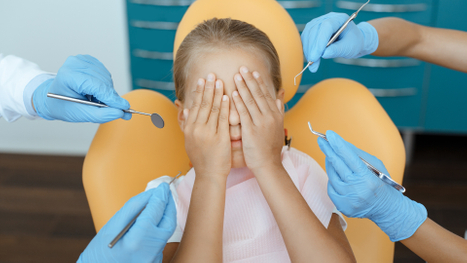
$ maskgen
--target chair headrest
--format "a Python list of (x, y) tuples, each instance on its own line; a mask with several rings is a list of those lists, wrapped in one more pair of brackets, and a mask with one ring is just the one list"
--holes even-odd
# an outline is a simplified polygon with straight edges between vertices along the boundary
[(285, 91), (284, 103), (289, 101), (296, 93), (301, 77), (297, 77), (297, 85), (294, 85), (293, 79), (298, 72), (300, 72), (303, 66), (303, 51), (300, 36), (295, 24), (290, 16), (282, 6), (274, 0), (196, 0), (190, 7), (185, 14), (178, 27), (175, 39), (174, 48), (174, 59), (179, 46), (184, 38), (199, 24), (206, 20), (214, 18), (230, 18), (243, 21), (253, 25), (267, 34), (276, 49), (278, 53), (281, 65), (282, 84)]

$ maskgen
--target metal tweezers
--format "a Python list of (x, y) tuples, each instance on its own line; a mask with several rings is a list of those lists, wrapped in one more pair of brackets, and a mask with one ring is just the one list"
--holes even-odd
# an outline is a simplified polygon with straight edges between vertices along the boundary
[[(360, 11), (371, 1), (369, 0), (361, 6), (358, 10), (351, 15), (348, 19), (338, 30), (331, 38), (327, 44), (326, 47), (329, 47), (340, 35), (346, 28), (350, 22), (354, 20), (357, 16)], [(303, 70), (294, 77), (294, 85), (296, 85), (296, 78), (304, 72), (307, 68), (313, 64), (312, 60), (311, 62), (310, 60)]]
[[(391, 186), (402, 193), (403, 193), (407, 190), (404, 187), (396, 182), (387, 175), (383, 173), (376, 168), (361, 157), (359, 155), (359, 157), (368, 168), (371, 172), (372, 172), (385, 183)], [(315, 131), (312, 128), (310, 122), (308, 122), (308, 125), (311, 132), (316, 135), (328, 141), (326, 135)]]

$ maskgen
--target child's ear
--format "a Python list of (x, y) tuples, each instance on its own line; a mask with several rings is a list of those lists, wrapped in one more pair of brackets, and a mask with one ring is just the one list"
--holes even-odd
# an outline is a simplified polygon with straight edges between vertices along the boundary
[(183, 125), (185, 121), (185, 117), (183, 113), (184, 107), (183, 103), (179, 100), (177, 98), (174, 103), (177, 108), (178, 112), (177, 114), (177, 118), (180, 128), (184, 129), (183, 128)]
[(277, 93), (276, 98), (276, 99), (280, 99), (283, 105), (284, 103), (285, 90), (282, 88), (280, 88)]

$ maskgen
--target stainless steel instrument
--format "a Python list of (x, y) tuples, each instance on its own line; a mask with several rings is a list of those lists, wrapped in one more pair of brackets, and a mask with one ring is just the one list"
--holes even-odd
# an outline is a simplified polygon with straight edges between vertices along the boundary
[[(396, 182), (391, 178), (387, 175), (383, 173), (376, 168), (364, 159), (363, 158), (359, 156), (359, 157), (368, 168), (368, 169), (372, 172), (385, 183), (393, 187), (397, 190), (403, 193), (407, 190), (401, 185)], [(308, 125), (311, 132), (316, 135), (328, 141), (326, 135), (315, 131), (312, 128), (310, 122), (308, 122)]]
[[(143, 211), (146, 207), (147, 206), (144, 206), (139, 213), (135, 215), (135, 216), (122, 230), (109, 244), (108, 246), (109, 248), (113, 248), (113, 247), (121, 238), (129, 229), (134, 223), (138, 217)], [(169, 183), (170, 186), (181, 174), (181, 172), (179, 172)]]
[[(357, 11), (352, 14), (349, 18), (338, 30), (331, 38), (327, 44), (326, 47), (329, 47), (340, 35), (346, 28), (350, 22), (354, 20), (357, 16), (358, 14), (363, 8), (365, 6), (371, 1), (369, 0), (361, 6)], [(294, 77), (294, 85), (296, 85), (296, 78), (302, 74), (307, 68), (313, 64), (310, 60), (303, 70)]]
[[(63, 100), (82, 104), (99, 107), (109, 107), (108, 105), (101, 103), (83, 100), (70, 97), (56, 94), (52, 93), (48, 93), (47, 96), (51, 98), (59, 99)], [(155, 126), (159, 128), (163, 128), (164, 126), (164, 121), (160, 115), (156, 113), (151, 113), (153, 114), (138, 111), (131, 109), (127, 109), (129, 110), (121, 110), (127, 113), (144, 115), (146, 116), (150, 116), (152, 122)]]

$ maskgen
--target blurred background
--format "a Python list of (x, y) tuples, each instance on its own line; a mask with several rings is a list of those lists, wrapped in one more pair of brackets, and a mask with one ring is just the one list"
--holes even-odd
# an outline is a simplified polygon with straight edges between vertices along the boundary
[[(330, 77), (343, 77), (353, 79), (367, 86), (378, 99), (400, 130), (406, 145), (408, 160), (404, 182), (409, 197), (424, 204), (428, 209), (431, 218), (454, 233), (464, 236), (467, 226), (467, 164), (465, 155), (467, 148), (467, 74), (443, 68), (407, 58), (380, 58), (368, 56), (360, 59), (338, 59), (322, 61), (319, 71), (315, 75), (306, 70), (297, 94), (287, 106), (292, 107), (313, 84)], [(188, 0), (103, 0), (97, 1), (79, 0), (0, 0), (0, 53), (22, 57), (38, 64), (44, 70), (56, 73), (69, 55), (89, 54), (100, 60), (112, 74), (115, 88), (121, 96), (133, 89), (145, 88), (157, 90), (171, 99), (175, 99), (171, 72), (173, 41), (178, 23), (192, 1)], [(98, 126), (94, 124), (74, 124), (56, 121), (35, 120), (31, 121), (24, 118), (10, 124), (0, 118), (0, 262), (60, 262), (76, 260), (95, 234), (94, 228), (81, 181), (81, 172), (83, 160)], [(467, 19), (463, 13), (467, 8), (467, 0), (372, 0), (370, 6), (359, 14), (356, 23), (386, 16), (394, 16), (425, 25), (467, 31)], [(363, 0), (344, 1), (334, 0), (304, 0), (300, 1), (277, 1), (290, 13), (300, 32), (310, 20), (331, 11), (351, 13), (360, 6)], [(395, 262), (424, 262), (400, 244), (396, 244)]]

